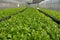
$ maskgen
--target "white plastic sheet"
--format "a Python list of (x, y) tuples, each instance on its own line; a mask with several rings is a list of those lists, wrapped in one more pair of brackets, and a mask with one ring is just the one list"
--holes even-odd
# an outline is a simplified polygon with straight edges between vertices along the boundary
[[(21, 6), (26, 4), (27, 1), (25, 0), (0, 0), (0, 8), (4, 8), (13, 7), (19, 7), (17, 6), (21, 7)], [(18, 4), (19, 4), (19, 5), (18, 6)]]
[(50, 9), (60, 11), (60, 0), (46, 0), (40, 3), (40, 7), (44, 7)]

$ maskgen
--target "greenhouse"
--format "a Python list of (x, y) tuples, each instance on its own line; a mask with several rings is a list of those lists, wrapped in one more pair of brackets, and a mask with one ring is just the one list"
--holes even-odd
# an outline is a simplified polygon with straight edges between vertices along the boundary
[(0, 40), (60, 40), (60, 0), (0, 0)]

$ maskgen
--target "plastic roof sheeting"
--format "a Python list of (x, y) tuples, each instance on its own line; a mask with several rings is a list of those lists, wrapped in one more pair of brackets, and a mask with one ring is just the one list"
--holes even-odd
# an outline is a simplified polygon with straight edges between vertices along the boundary
[(50, 9), (60, 11), (60, 0), (46, 0), (40, 3), (40, 7), (44, 7)]

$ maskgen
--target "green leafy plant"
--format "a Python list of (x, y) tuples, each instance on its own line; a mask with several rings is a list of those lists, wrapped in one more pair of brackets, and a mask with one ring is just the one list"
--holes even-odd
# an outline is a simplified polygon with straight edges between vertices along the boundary
[(44, 8), (40, 8), (40, 10), (41, 10), (47, 14), (51, 16), (60, 21), (60, 12), (51, 10)]
[(1, 22), (0, 23), (0, 39), (3, 40), (1, 39), (6, 40), (10, 40), (8, 39), (13, 40), (60, 40), (60, 34), (58, 26), (52, 19), (39, 12), (39, 11), (33, 8), (27, 8), (25, 11), (14, 16), (11, 16), (13, 17), (8, 20)]
[(12, 8), (1, 10), (0, 11), (0, 19), (6, 17), (11, 16), (9, 15), (15, 14), (20, 11), (26, 8), (26, 7), (22, 8)]

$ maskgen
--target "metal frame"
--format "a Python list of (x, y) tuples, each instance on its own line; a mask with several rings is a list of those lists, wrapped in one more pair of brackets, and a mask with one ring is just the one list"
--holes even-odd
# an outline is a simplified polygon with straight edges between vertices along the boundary
[(43, 0), (34, 0), (30, 3), (26, 3), (29, 4), (36, 4), (42, 2), (40, 1), (45, 1)]

